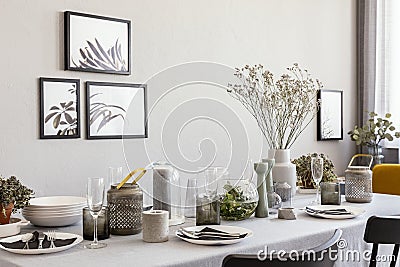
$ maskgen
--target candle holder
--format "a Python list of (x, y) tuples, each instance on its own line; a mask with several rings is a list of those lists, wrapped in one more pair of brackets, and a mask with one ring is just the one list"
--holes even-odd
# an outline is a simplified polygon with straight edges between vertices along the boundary
[[(98, 240), (101, 240), (108, 239), (110, 235), (109, 224), (109, 215), (108, 208), (104, 206), (99, 214), (98, 221), (97, 234), (98, 232)], [(86, 240), (93, 240), (94, 236), (94, 221), (92, 216), (88, 207), (84, 207), (86, 208), (83, 208), (83, 238)]]

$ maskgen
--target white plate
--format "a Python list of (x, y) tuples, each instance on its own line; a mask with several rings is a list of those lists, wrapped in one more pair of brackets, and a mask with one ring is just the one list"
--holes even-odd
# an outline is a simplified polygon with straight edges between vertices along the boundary
[[(78, 244), (83, 240), (82, 236), (70, 233), (65, 233), (57, 232), (55, 236), (59, 239), (68, 239), (76, 237), (77, 238), (72, 244), (65, 246), (53, 248), (37, 249), (13, 249), (7, 248), (1, 245), (0, 244), (0, 248), (13, 253), (22, 254), (36, 255), (37, 254), (45, 254), (58, 252), (66, 250)], [(16, 235), (18, 236), (14, 236), (6, 238), (0, 240), (0, 242), (6, 242), (11, 243), (16, 241), (20, 241), (23, 235)]]
[(39, 208), (41, 207), (46, 208), (52, 207), (75, 206), (79, 206), (85, 203), (86, 203), (86, 198), (82, 197), (72, 196), (53, 196), (49, 197), (44, 197), (34, 198), (29, 201), (31, 207)]
[(78, 209), (78, 210), (65, 211), (55, 212), (35, 212), (23, 210), (22, 213), (23, 215), (38, 216), (66, 216), (71, 215), (82, 214), (82, 209)]
[(335, 209), (342, 208), (352, 213), (352, 214), (337, 215), (321, 214), (317, 214), (310, 212), (309, 213), (306, 209), (305, 212), (309, 215), (315, 217), (329, 219), (349, 219), (354, 218), (364, 213), (366, 211), (365, 210), (358, 207), (349, 206), (335, 205), (320, 205), (316, 206), (306, 206), (308, 207), (315, 210), (322, 210)]
[(209, 227), (218, 230), (230, 233), (238, 233), (243, 234), (247, 233), (247, 236), (243, 238), (234, 239), (228, 240), (198, 240), (186, 238), (179, 235), (178, 234), (176, 230), (175, 235), (179, 238), (183, 240), (194, 244), (205, 245), (225, 245), (237, 243), (242, 241), (243, 240), (253, 236), (253, 232), (251, 230), (244, 228), (235, 226), (219, 225), (206, 225), (202, 226), (186, 227), (185, 229), (189, 231), (199, 231), (206, 227)]

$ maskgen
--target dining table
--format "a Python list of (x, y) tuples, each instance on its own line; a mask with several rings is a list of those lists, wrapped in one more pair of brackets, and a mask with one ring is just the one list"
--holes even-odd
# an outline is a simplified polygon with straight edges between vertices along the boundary
[[(195, 219), (187, 218), (183, 225), (171, 226), (169, 230), (169, 241), (160, 243), (147, 243), (142, 240), (142, 234), (122, 236), (112, 235), (108, 239), (101, 241), (106, 243), (107, 247), (99, 249), (85, 249), (83, 245), (92, 242), (86, 240), (67, 250), (52, 254), (30, 255), (15, 254), (4, 250), (0, 250), (0, 266), (114, 266), (170, 266), (213, 267), (222, 266), (223, 258), (230, 254), (256, 254), (261, 250), (265, 251), (282, 250), (288, 252), (292, 250), (300, 251), (314, 247), (328, 240), (333, 234), (336, 229), (341, 229), (343, 233), (338, 258), (335, 266), (368, 266), (368, 253), (371, 249), (371, 244), (364, 243), (363, 238), (365, 226), (368, 218), (373, 215), (380, 216), (395, 216), (400, 215), (400, 196), (380, 194), (374, 194), (372, 202), (368, 203), (347, 203), (343, 197), (341, 205), (358, 207), (366, 211), (362, 214), (352, 219), (328, 219), (313, 217), (307, 214), (304, 209), (316, 196), (311, 194), (298, 194), (293, 197), (292, 205), (295, 209), (296, 219), (292, 220), (279, 219), (275, 213), (265, 218), (257, 218), (253, 216), (243, 221), (221, 221), (222, 225), (240, 226), (249, 229), (253, 232), (253, 236), (244, 239), (240, 242), (235, 244), (214, 246), (200, 245), (189, 243), (180, 239), (175, 235), (175, 231), (181, 227), (195, 226)], [(21, 233), (52, 230), (58, 232), (73, 233), (82, 235), (82, 221), (74, 225), (63, 227), (48, 228), (29, 225), (21, 229)], [(388, 246), (379, 252), (390, 255), (391, 251)]]

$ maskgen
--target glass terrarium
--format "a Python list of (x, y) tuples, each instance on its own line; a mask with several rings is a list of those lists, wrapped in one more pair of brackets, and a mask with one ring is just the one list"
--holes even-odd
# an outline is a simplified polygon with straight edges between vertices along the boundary
[(220, 181), (219, 189), (220, 205), (220, 213), (221, 217), (225, 220), (236, 220), (234, 221), (243, 220), (249, 218), (255, 211), (259, 198), (257, 190), (254, 184), (248, 180), (244, 179), (237, 180), (231, 179), (225, 179)]

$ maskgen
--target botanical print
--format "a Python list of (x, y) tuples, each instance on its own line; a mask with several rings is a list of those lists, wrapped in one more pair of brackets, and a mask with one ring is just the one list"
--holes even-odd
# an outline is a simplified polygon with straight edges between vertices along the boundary
[(76, 63), (71, 56), (71, 60), (74, 66), (78, 68), (86, 68), (90, 69), (103, 70), (122, 71), (124, 72), (128, 70), (127, 66), (127, 62), (122, 58), (122, 52), (121, 45), (118, 39), (116, 40), (115, 45), (110, 48), (106, 51), (101, 45), (99, 41), (95, 37), (95, 42), (93, 43), (87, 40), (87, 46), (79, 49), (81, 57)]
[[(145, 100), (145, 90), (142, 85), (132, 84), (104, 83), (96, 82), (87, 82), (87, 116), (88, 138), (102, 138), (145, 137), (146, 133), (145, 122), (146, 115)], [(135, 116), (127, 116), (128, 111)]]
[(130, 21), (73, 12), (66, 12), (66, 69), (123, 74), (130, 74)]
[(342, 95), (341, 91), (329, 90), (321, 90), (320, 94), (321, 104), (319, 113), (320, 115), (320, 123), (319, 127), (321, 139), (342, 139), (342, 109), (341, 111), (342, 103)]
[(41, 78), (41, 93), (42, 109), (41, 113), (43, 125), (41, 127), (41, 137), (43, 138), (55, 136), (61, 137), (79, 137), (79, 112), (78, 108), (79, 84), (76, 80), (69, 80), (45, 78)]

